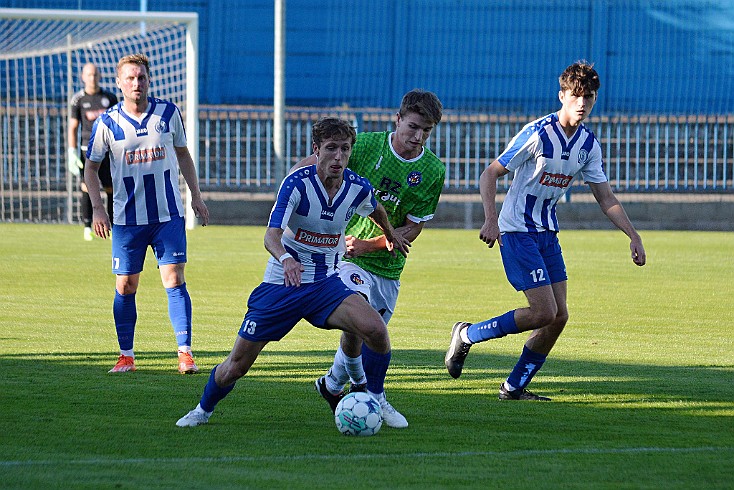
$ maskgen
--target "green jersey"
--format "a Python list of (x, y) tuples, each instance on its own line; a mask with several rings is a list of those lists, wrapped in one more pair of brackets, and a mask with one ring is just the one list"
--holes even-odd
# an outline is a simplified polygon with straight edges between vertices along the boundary
[[(425, 147), (419, 156), (411, 160), (403, 159), (393, 150), (390, 139), (391, 131), (359, 133), (349, 161), (348, 168), (368, 179), (374, 188), (375, 197), (385, 208), (391, 224), (396, 228), (403, 226), (407, 218), (415, 222), (427, 221), (433, 218), (445, 180), (445, 166), (433, 152)], [(367, 271), (389, 279), (399, 279), (407, 259), (398, 252), (394, 258), (386, 249), (363, 255), (350, 260)], [(355, 215), (346, 228), (346, 234), (362, 239), (367, 239), (382, 235), (382, 230), (369, 219)]]

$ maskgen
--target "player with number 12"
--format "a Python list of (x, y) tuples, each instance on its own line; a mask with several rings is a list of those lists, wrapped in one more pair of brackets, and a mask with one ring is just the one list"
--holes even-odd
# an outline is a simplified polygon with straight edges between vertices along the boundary
[[(556, 204), (568, 190), (574, 178), (579, 174), (589, 186), (594, 197), (609, 220), (629, 237), (632, 261), (639, 266), (645, 265), (646, 256), (642, 241), (619, 201), (613, 193), (603, 169), (601, 148), (593, 133), (582, 123), (590, 114), (597, 99), (600, 82), (598, 74), (590, 63), (579, 61), (567, 67), (559, 78), (560, 88), (558, 96), (562, 106), (559, 111), (530, 122), (511, 141), (503, 153), (485, 169), (480, 178), (480, 190), (486, 219), (480, 231), (480, 239), (491, 247), (498, 242), (507, 278), (516, 290), (524, 292), (530, 306), (513, 310), (479, 323), (457, 322), (453, 327), (450, 345), (445, 357), (445, 365), (453, 379), (460, 376), (470, 348), (473, 344), (525, 331), (533, 330), (517, 363), (507, 379), (499, 386), (499, 398), (505, 400), (551, 400), (526, 390), (527, 386), (542, 366), (568, 321), (567, 294), (567, 274), (558, 237), (559, 226), (556, 217)], [(498, 218), (495, 203), (498, 178), (514, 171), (514, 176)]]

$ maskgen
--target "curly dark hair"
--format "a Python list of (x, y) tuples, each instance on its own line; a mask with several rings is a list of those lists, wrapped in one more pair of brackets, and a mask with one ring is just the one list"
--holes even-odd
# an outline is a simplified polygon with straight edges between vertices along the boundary
[(593, 63), (590, 63), (585, 60), (579, 60), (566, 68), (559, 78), (560, 87), (562, 91), (570, 90), (573, 96), (582, 96), (588, 93), (597, 92), (601, 86), (599, 76), (593, 67)]

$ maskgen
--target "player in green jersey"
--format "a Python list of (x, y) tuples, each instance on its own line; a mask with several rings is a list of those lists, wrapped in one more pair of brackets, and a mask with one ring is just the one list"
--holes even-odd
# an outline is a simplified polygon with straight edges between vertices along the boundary
[[(404, 95), (396, 118), (394, 131), (359, 133), (347, 167), (369, 180), (379, 201), (385, 208), (396, 233), (401, 233), (410, 243), (417, 238), (426, 222), (433, 218), (445, 178), (445, 166), (434, 153), (423, 146), (442, 117), (442, 105), (436, 94), (415, 88)], [(405, 255), (389, 253), (383, 232), (368, 220), (354, 216), (346, 228), (346, 261), (339, 264), (339, 274), (345, 284), (365, 296), (387, 324), (393, 314), (400, 286), (400, 277), (406, 262)], [(391, 405), (385, 397), (383, 382), (387, 365), (380, 365), (379, 357), (368, 348), (355, 336), (347, 334), (342, 336), (333, 364), (326, 375), (316, 380), (316, 388), (333, 409), (344, 394), (344, 385), (351, 380), (353, 390), (368, 391), (381, 405), (385, 422), (389, 427), (402, 428), (409, 426), (406, 418)], [(312, 155), (299, 163), (296, 167), (315, 163), (316, 157)]]

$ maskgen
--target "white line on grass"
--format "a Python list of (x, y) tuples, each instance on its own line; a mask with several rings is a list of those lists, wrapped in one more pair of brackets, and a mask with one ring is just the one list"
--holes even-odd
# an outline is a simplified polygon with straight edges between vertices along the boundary
[(734, 452), (734, 447), (702, 447), (680, 448), (650, 447), (631, 447), (629, 448), (589, 448), (501, 451), (434, 452), (430, 453), (358, 454), (341, 454), (323, 455), (313, 454), (273, 456), (204, 457), (172, 458), (148, 458), (106, 459), (102, 458), (71, 460), (37, 460), (15, 461), (0, 461), (0, 467), (38, 466), (103, 465), (115, 466), (131, 464), (144, 464), (217, 463), (298, 461), (309, 460), (330, 461), (410, 458), (461, 457), (492, 456), (511, 457), (576, 454), (594, 455), (613, 454), (670, 453), (725, 452)]

